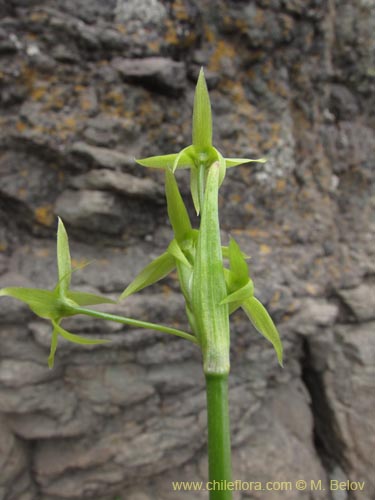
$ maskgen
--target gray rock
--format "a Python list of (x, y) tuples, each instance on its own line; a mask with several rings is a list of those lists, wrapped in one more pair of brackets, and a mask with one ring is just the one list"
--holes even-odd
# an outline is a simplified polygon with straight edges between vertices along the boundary
[(152, 199), (160, 203), (164, 204), (164, 189), (150, 178), (138, 178), (129, 174), (120, 172), (115, 172), (108, 170), (92, 170), (88, 173), (75, 177), (71, 180), (71, 185), (76, 189), (113, 191), (126, 196)]
[(177, 62), (167, 58), (156, 57), (151, 58), (135, 59), (123, 59), (119, 58), (114, 60), (114, 66), (119, 72), (125, 80), (142, 83), (148, 85), (154, 90), (162, 90), (172, 92), (179, 92), (185, 87), (186, 77), (186, 71), (184, 63)]
[(116, 14), (116, 21), (126, 23), (136, 20), (144, 24), (154, 24), (158, 25), (167, 17), (167, 11), (165, 6), (159, 0), (117, 0), (115, 12)]
[(46, 364), (42, 365), (37, 364), (30, 361), (20, 361), (12, 359), (0, 360), (0, 384), (2, 384), (6, 387), (18, 388), (29, 384), (31, 385), (50, 380), (50, 374)]
[(89, 232), (99, 231), (103, 233), (114, 235), (119, 234), (123, 225), (122, 212), (121, 205), (114, 195), (108, 192), (90, 190), (80, 191), (66, 190), (59, 197), (56, 201), (55, 211), (68, 223), (74, 226), (85, 230)]
[(130, 166), (134, 165), (134, 158), (118, 151), (114, 151), (106, 148), (100, 148), (81, 142), (77, 142), (72, 145), (70, 152), (75, 156), (82, 158), (92, 166), (99, 166), (105, 168), (116, 170), (120, 170), (125, 169)]
[(333, 325), (338, 314), (338, 306), (325, 300), (308, 298), (300, 302), (299, 307), (299, 311), (293, 318), (291, 322), (293, 325), (293, 330), (300, 334), (307, 335), (311, 334), (317, 331), (317, 329), (324, 327), (328, 327)]
[(35, 488), (30, 475), (28, 460), (28, 452), (27, 447), (18, 438), (13, 435), (8, 426), (6, 419), (2, 416), (0, 419), (0, 468), (1, 472), (0, 479), (0, 500), (34, 500), (35, 496)]
[(362, 283), (359, 287), (352, 289), (343, 289), (338, 291), (338, 295), (344, 303), (349, 309), (352, 316), (358, 321), (367, 321), (375, 318), (375, 288), (373, 284), (369, 283)]

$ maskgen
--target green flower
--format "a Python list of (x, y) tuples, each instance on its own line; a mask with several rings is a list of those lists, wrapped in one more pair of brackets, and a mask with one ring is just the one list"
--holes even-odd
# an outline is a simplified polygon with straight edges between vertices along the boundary
[(155, 156), (137, 160), (138, 163), (146, 167), (169, 169), (173, 172), (177, 169), (190, 168), (191, 172), (190, 185), (193, 202), (198, 215), (201, 211), (204, 199), (205, 184), (209, 167), (215, 162), (219, 161), (219, 186), (223, 182), (227, 168), (233, 167), (250, 162), (265, 162), (266, 159), (224, 158), (220, 152), (212, 144), (212, 122), (211, 105), (203, 70), (201, 69), (199, 75), (194, 98), (192, 133), (192, 144), (182, 150), (178, 153), (159, 156)]
[(58, 342), (58, 336), (60, 335), (67, 340), (79, 344), (99, 344), (107, 342), (109, 340), (97, 339), (90, 339), (73, 334), (61, 327), (60, 323), (63, 318), (78, 314), (76, 309), (80, 306), (91, 305), (103, 303), (113, 303), (115, 302), (104, 297), (88, 293), (74, 291), (70, 290), (71, 277), (72, 273), (71, 260), (69, 248), (68, 237), (63, 223), (59, 217), (58, 222), (57, 245), (58, 282), (53, 290), (48, 290), (35, 288), (15, 287), (9, 287), (0, 289), (0, 296), (7, 296), (15, 298), (27, 304), (34, 313), (40, 317), (51, 321), (53, 328), (51, 342), (50, 354), (48, 360), (48, 365), (51, 369), (54, 364), (54, 358)]
[(231, 239), (229, 245), (229, 269), (224, 270), (228, 296), (221, 302), (229, 304), (229, 314), (241, 307), (252, 323), (256, 330), (260, 333), (273, 345), (280, 365), (282, 366), (283, 349), (279, 334), (273, 321), (266, 309), (254, 295), (254, 286), (252, 281), (248, 275), (248, 268), (244, 256), (235, 240)]

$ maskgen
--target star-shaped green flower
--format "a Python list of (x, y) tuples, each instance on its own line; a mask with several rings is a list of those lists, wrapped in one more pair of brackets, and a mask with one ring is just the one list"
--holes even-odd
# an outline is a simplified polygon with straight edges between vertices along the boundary
[(72, 273), (71, 260), (69, 248), (68, 237), (63, 223), (59, 217), (58, 223), (57, 240), (57, 250), (58, 282), (53, 290), (48, 290), (35, 288), (15, 287), (11, 287), (0, 289), (0, 296), (7, 296), (15, 298), (27, 304), (34, 313), (40, 317), (51, 321), (53, 328), (51, 342), (50, 354), (48, 360), (48, 365), (51, 369), (54, 364), (54, 358), (58, 342), (58, 336), (60, 335), (67, 340), (79, 344), (99, 344), (108, 342), (108, 340), (100, 339), (91, 339), (72, 334), (59, 325), (63, 318), (79, 314), (76, 309), (80, 306), (91, 305), (103, 303), (114, 303), (114, 301), (98, 295), (70, 290), (71, 277)]
[(220, 169), (219, 185), (223, 182), (227, 168), (234, 167), (245, 163), (254, 162), (265, 162), (265, 159), (229, 158), (224, 158), (220, 152), (212, 144), (212, 124), (211, 105), (203, 70), (201, 69), (199, 75), (194, 98), (193, 118), (192, 129), (192, 144), (182, 150), (178, 153), (159, 156), (155, 156), (137, 160), (138, 163), (146, 167), (169, 169), (174, 172), (176, 169), (191, 168), (191, 173), (190, 187), (194, 205), (198, 215), (201, 210), (204, 198), (205, 183), (208, 169), (214, 162), (219, 161)]

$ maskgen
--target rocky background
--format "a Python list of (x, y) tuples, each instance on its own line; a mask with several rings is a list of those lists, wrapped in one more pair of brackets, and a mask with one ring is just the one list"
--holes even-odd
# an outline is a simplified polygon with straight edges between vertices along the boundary
[[(234, 478), (246, 481), (321, 481), (326, 491), (241, 492), (235, 499), (373, 500), (374, 496), (374, 364), (375, 358), (374, 239), (372, 186), (374, 161), (374, 2), (370, 0), (259, 0), (255, 1), (167, 0), (0, 0), (0, 285), (53, 286), (56, 277), (55, 252), (56, 215), (62, 216), (70, 235), (74, 264), (92, 263), (73, 277), (80, 289), (117, 296), (144, 265), (164, 250), (171, 237), (163, 193), (163, 174), (136, 166), (133, 157), (176, 152), (190, 143), (190, 124), (194, 86), (200, 66), (204, 65), (213, 105), (215, 145), (227, 156), (267, 156), (267, 165), (247, 165), (230, 171), (223, 186), (221, 203), (224, 242), (231, 233), (251, 257), (250, 266), (258, 296), (266, 303), (281, 331), (285, 348), (285, 369), (279, 368), (272, 347), (254, 331), (240, 312), (232, 320), (231, 416), (234, 448)], [(76, 333), (111, 337), (110, 345), (85, 347), (60, 342), (54, 371), (47, 368), (51, 328), (14, 300), (0, 300), (0, 500), (133, 500), (204, 499), (207, 493), (172, 492), (171, 480), (201, 480), (206, 478), (205, 396), (200, 354), (184, 340), (78, 317), (65, 322)], [(122, 314), (185, 327), (184, 310), (174, 276), (112, 309)], [(329, 479), (365, 481), (365, 491), (329, 491)], [(187, 179), (182, 172), (178, 180), (191, 208)]]

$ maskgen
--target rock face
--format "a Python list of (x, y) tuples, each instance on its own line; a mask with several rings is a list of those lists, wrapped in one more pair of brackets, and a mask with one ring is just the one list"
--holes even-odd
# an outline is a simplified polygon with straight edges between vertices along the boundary
[[(234, 447), (234, 478), (244, 481), (290, 481), (292, 486), (276, 493), (278, 499), (367, 500), (374, 499), (373, 456), (374, 445), (375, 277), (374, 225), (371, 219), (374, 158), (374, 70), (372, 65), (375, 25), (373, 1), (259, 0), (249, 2), (174, 0), (49, 0), (13, 0), (0, 3), (0, 285), (52, 286), (54, 282), (56, 215), (62, 216), (70, 233), (74, 265), (94, 261), (73, 276), (77, 287), (116, 297), (144, 265), (164, 250), (172, 234), (167, 222), (162, 173), (137, 167), (132, 158), (178, 151), (190, 142), (190, 124), (194, 83), (201, 65), (205, 66), (213, 107), (215, 145), (227, 156), (267, 156), (267, 164), (231, 168), (221, 189), (221, 213), (224, 241), (232, 234), (251, 257), (251, 271), (261, 300), (266, 303), (281, 331), (285, 348), (285, 369), (280, 369), (270, 346), (253, 331), (240, 313), (232, 321), (231, 421)], [(207, 492), (173, 492), (172, 481), (200, 481), (206, 478), (204, 381), (198, 351), (182, 340), (78, 317), (67, 320), (73, 332), (110, 336), (111, 344), (83, 347), (60, 342), (54, 371), (47, 370), (50, 328), (21, 305), (8, 299), (0, 300), (0, 500), (135, 500), (204, 499)], [(119, 313), (185, 327), (184, 306), (173, 277), (114, 308)], [(364, 490), (330, 489), (330, 480), (364, 482)], [(237, 491), (235, 499), (264, 499), (264, 491)], [(187, 176), (178, 177), (194, 221)], [(306, 491), (296, 490), (295, 480), (307, 480)]]

